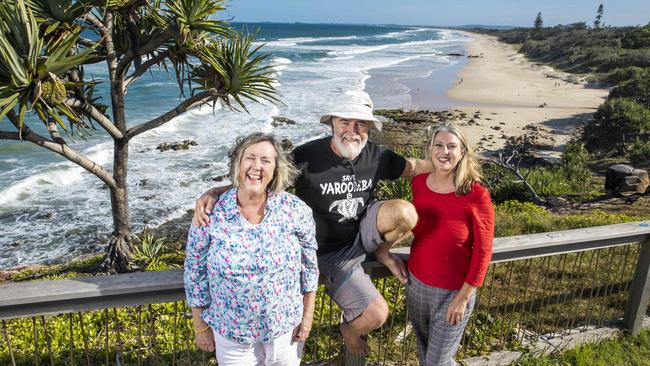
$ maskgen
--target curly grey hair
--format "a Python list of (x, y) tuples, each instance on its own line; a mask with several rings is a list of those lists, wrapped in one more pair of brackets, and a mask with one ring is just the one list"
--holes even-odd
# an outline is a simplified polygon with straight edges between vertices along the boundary
[(239, 187), (240, 164), (245, 150), (251, 146), (261, 142), (268, 142), (272, 144), (276, 153), (275, 165), (275, 169), (272, 180), (269, 184), (269, 189), (276, 194), (282, 192), (288, 187), (292, 185), (299, 172), (288, 158), (281, 144), (273, 135), (262, 133), (254, 133), (247, 136), (239, 138), (229, 153), (229, 173), (231, 181), (234, 187)]

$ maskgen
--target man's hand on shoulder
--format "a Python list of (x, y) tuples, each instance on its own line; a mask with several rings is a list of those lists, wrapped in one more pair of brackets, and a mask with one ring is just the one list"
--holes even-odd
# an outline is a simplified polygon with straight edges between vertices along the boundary
[(195, 205), (195, 209), (192, 224), (199, 226), (207, 226), (210, 222), (209, 215), (214, 207), (216, 203), (219, 196), (223, 193), (230, 189), (233, 186), (229, 186), (217, 187), (211, 189), (202, 194), (196, 202)]
[(430, 173), (433, 169), (431, 162), (427, 160), (419, 159), (408, 157), (406, 160), (406, 164), (403, 172), (401, 176), (404, 177), (413, 177), (420, 174), (426, 173)]

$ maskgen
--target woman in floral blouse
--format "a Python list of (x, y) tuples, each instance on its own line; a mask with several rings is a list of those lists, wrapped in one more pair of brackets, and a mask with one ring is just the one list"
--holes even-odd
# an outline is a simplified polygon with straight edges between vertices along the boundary
[(234, 187), (221, 195), (210, 216), (210, 224), (206, 227), (191, 226), (187, 242), (184, 280), (188, 304), (192, 309), (195, 336), (198, 347), (206, 351), (215, 351), (219, 365), (299, 365), (302, 348), (311, 328), (318, 278), (316, 254), (315, 226), (310, 208), (296, 197), (284, 191), (296, 175), (296, 170), (287, 159), (278, 142), (270, 135), (256, 133), (239, 140), (230, 155), (230, 176)]

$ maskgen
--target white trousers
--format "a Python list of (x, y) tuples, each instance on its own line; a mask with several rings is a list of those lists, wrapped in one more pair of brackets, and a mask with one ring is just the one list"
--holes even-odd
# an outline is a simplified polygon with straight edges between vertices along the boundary
[(302, 352), (304, 346), (304, 342), (291, 342), (292, 338), (292, 331), (281, 335), (266, 343), (242, 344), (232, 341), (214, 331), (215, 345), (215, 353), (219, 366), (299, 366)]

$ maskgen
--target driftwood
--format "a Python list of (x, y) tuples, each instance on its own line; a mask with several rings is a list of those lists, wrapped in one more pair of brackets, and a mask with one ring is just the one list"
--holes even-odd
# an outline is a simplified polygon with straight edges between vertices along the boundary
[(531, 196), (534, 203), (540, 206), (546, 206), (547, 202), (538, 195), (528, 181), (528, 177), (533, 170), (529, 170), (524, 176), (520, 169), (522, 158), (520, 154), (517, 150), (512, 150), (509, 156), (505, 157), (503, 150), (499, 150), (497, 160), (489, 159), (485, 161), (505, 169), (513, 173), (523, 184), (525, 189)]

